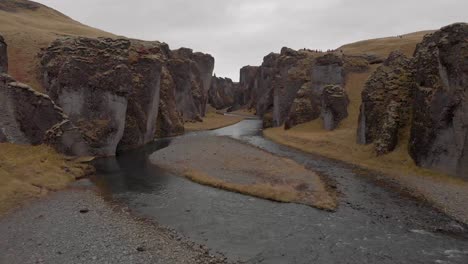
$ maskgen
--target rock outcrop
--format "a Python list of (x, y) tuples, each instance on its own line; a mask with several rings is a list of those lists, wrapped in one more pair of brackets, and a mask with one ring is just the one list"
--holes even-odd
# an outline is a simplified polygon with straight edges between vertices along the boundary
[(169, 70), (167, 67), (163, 67), (162, 70), (160, 95), (159, 112), (157, 120), (156, 129), (156, 137), (160, 138), (165, 137), (169, 137), (184, 134), (184, 122), (182, 114), (177, 110), (176, 102), (175, 87), (175, 83)]
[(333, 130), (338, 126), (339, 122), (348, 116), (347, 109), (349, 102), (347, 94), (344, 88), (345, 78), (344, 61), (340, 56), (330, 53), (315, 58), (306, 65), (301, 65), (302, 68), (306, 67), (310, 68), (309, 72), (310, 76), (307, 82), (304, 83), (296, 94), (285, 122), (285, 128), (288, 129), (299, 124), (311, 121), (321, 117), (324, 121), (324, 128), (328, 130)]
[(184, 120), (190, 120), (201, 121), (206, 111), (206, 106), (208, 99), (208, 93), (211, 83), (211, 78), (214, 66), (214, 59), (210, 55), (199, 53), (193, 53), (192, 49), (182, 48), (177, 50), (172, 51), (167, 66), (173, 78), (175, 85), (175, 93), (177, 110), (183, 115)]
[(250, 108), (253, 92), (257, 89), (258, 85), (257, 76), (259, 68), (258, 66), (244, 66), (244, 67), (240, 69), (240, 73), (239, 84), (242, 96), (242, 98), (240, 103), (242, 106), (247, 105), (249, 109)]
[(327, 130), (333, 130), (338, 127), (339, 123), (349, 115), (347, 109), (349, 104), (349, 100), (347, 94), (345, 90), (342, 86), (338, 85), (329, 85), (324, 87), (321, 98), (321, 116), (323, 121), (324, 129)]
[(375, 143), (375, 150), (378, 155), (385, 154), (394, 150), (398, 142), (398, 138), (400, 129), (409, 124), (410, 116), (410, 110), (412, 102), (412, 92), (414, 89), (414, 79), (411, 60), (400, 51), (396, 51), (391, 53), (381, 66), (373, 73), (366, 83), (362, 95), (362, 101), (358, 125), (357, 138), (358, 143), (363, 144)]
[(238, 101), (240, 92), (239, 85), (238, 83), (234, 83), (231, 79), (227, 78), (222, 78), (214, 76), (211, 83), (211, 87), (208, 94), (209, 100), (209, 104), (218, 110), (233, 107), (240, 104)]
[(418, 44), (414, 55), (415, 69), (415, 78), (418, 86), (414, 95), (413, 114), (411, 136), (409, 148), (411, 156), (419, 166), (435, 169), (467, 178), (468, 174), (468, 23), (459, 23), (445, 27), (438, 31), (425, 37), (422, 43)]
[(269, 112), (273, 111), (273, 81), (276, 74), (276, 61), (280, 55), (275, 53), (271, 53), (264, 57), (262, 65), (258, 69), (256, 77), (256, 89), (253, 90), (251, 96), (250, 95), (251, 101), (250, 106), (255, 109), (256, 114), (261, 117), (265, 114)]
[(7, 73), (8, 71), (8, 64), (7, 49), (7, 45), (2, 36), (0, 36), (0, 73)]
[(13, 78), (5, 74), (0, 74), (0, 142), (6, 142), (18, 144), (30, 144), (35, 145), (47, 143), (55, 147), (63, 153), (70, 155), (87, 155), (88, 151), (87, 142), (85, 142), (78, 128), (74, 127), (63, 112), (47, 95), (39, 93), (30, 87), (24, 84), (16, 82)]
[(70, 118), (72, 122), (82, 130), (89, 141), (92, 154), (99, 156), (109, 156), (115, 154), (118, 145), (124, 134), (128, 100), (133, 87), (133, 78), (129, 59), (131, 42), (125, 39), (108, 39), (76, 38), (69, 37), (56, 40), (44, 51), (41, 62), (44, 81), (44, 86), (51, 97), (64, 111)]

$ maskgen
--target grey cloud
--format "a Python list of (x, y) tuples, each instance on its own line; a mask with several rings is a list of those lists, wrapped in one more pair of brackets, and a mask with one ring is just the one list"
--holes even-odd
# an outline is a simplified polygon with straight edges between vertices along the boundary
[(166, 42), (173, 48), (184, 46), (212, 54), (216, 59), (216, 75), (238, 79), (238, 69), (246, 64), (257, 65), (261, 63), (263, 56), (273, 51), (277, 52), (282, 47), (322, 49), (335, 48), (343, 44), (364, 39), (394, 35), (429, 29), (436, 29), (447, 24), (466, 20), (467, 0), (395, 0), (391, 1), (377, 0), (348, 1), (342, 0), (213, 0), (94, 0), (36, 0), (62, 12), (83, 23), (124, 36), (149, 40), (158, 40)]

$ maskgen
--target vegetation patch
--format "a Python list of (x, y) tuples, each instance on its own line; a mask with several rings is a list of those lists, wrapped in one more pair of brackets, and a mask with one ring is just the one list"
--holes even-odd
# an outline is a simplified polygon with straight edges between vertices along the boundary
[(42, 196), (52, 191), (55, 191), (65, 187), (69, 183), (74, 180), (85, 176), (93, 171), (92, 167), (66, 157), (58, 153), (50, 147), (42, 145), (38, 146), (19, 145), (4, 143), (0, 143), (0, 214), (4, 213), (11, 208), (19, 205), (29, 199)]

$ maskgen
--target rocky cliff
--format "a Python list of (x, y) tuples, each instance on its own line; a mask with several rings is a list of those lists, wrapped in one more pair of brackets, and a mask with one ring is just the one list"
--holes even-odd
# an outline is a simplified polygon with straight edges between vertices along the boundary
[(239, 87), (240, 86), (242, 97), (241, 101), (239, 103), (242, 105), (246, 105), (250, 107), (252, 99), (253, 93), (257, 88), (257, 76), (259, 68), (258, 66), (245, 66), (240, 69)]
[(215, 76), (212, 80), (210, 89), (208, 94), (209, 100), (209, 104), (218, 110), (227, 108), (232, 107), (239, 104), (238, 99), (240, 96), (240, 88), (238, 83), (234, 83), (231, 79), (227, 78), (220, 78)]
[(7, 73), (8, 71), (8, 66), (7, 49), (7, 45), (2, 36), (0, 36), (0, 73)]
[(88, 151), (87, 143), (83, 138), (78, 128), (74, 127), (63, 112), (47, 95), (39, 93), (28, 86), (24, 84), (16, 82), (13, 78), (5, 74), (0, 74), (0, 142), (6, 142), (18, 144), (28, 144), (37, 145), (45, 142), (55, 147), (63, 153), (71, 155), (87, 155)]
[(175, 85), (175, 94), (177, 110), (182, 114), (184, 120), (190, 120), (201, 121), (201, 118), (205, 115), (208, 98), (208, 93), (211, 83), (211, 78), (214, 66), (214, 58), (207, 54), (195, 53), (190, 49), (182, 48), (171, 52), (170, 57), (168, 61), (167, 66), (173, 78)]
[(403, 127), (409, 125), (410, 115), (410, 110), (412, 102), (412, 94), (414, 87), (414, 78), (412, 68), (412, 64), (409, 58), (399, 51), (392, 52), (381, 66), (373, 73), (366, 83), (362, 95), (362, 101), (358, 125), (357, 138), (358, 143), (363, 144), (375, 143), (375, 150), (378, 155), (385, 154), (394, 150), (397, 144), (400, 131)]
[(418, 44), (414, 55), (415, 71), (415, 78), (417, 86), (414, 93), (413, 115), (410, 145), (410, 154), (418, 165), (439, 170), (468, 178), (468, 24), (460, 23), (445, 27), (438, 31), (425, 37), (422, 43)]

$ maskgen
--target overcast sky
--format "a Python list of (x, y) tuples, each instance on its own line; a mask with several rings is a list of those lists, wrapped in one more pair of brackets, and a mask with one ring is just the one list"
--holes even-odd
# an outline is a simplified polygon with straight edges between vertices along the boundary
[(215, 73), (219, 76), (226, 76), (238, 80), (238, 70), (245, 65), (259, 65), (266, 54), (273, 51), (278, 52), (284, 45), (292, 48), (331, 49), (336, 48), (343, 44), (365, 39), (402, 34), (421, 30), (436, 29), (454, 22), (468, 21), (468, 0), (368, 0), (351, 1), (339, 0), (178, 0), (35, 0), (52, 7), (85, 24), (116, 34), (138, 39), (165, 41), (173, 49), (184, 46), (200, 51), (212, 54), (216, 60)]

